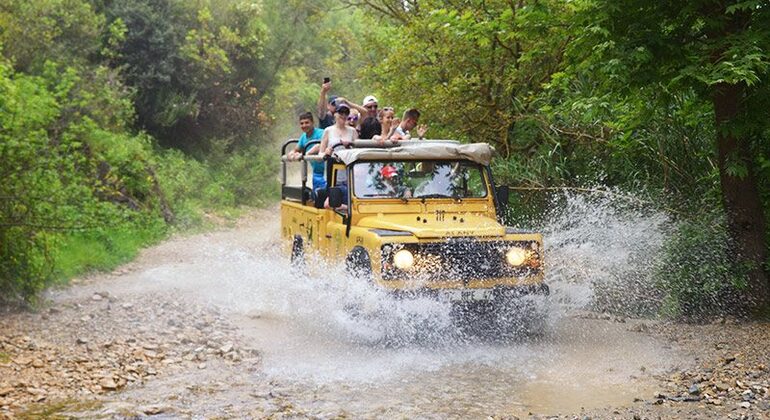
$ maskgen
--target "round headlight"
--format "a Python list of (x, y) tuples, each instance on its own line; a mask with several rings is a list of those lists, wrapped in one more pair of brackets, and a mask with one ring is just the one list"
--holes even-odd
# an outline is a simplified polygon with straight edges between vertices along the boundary
[(414, 258), (411, 252), (407, 250), (403, 249), (395, 253), (394, 258), (394, 263), (397, 268), (402, 269), (406, 269), (412, 267), (414, 263)]
[(526, 260), (527, 256), (527, 251), (521, 248), (515, 247), (509, 250), (506, 254), (506, 259), (509, 264), (513, 266), (519, 266), (524, 264)]

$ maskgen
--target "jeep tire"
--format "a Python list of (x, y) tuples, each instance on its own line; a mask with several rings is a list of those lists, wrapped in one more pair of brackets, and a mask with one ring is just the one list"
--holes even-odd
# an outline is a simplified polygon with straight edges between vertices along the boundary
[(304, 267), (305, 263), (304, 247), (304, 243), (303, 238), (299, 235), (295, 235), (293, 241), (291, 250), (290, 263), (292, 269), (301, 271)]
[(346, 259), (346, 271), (351, 277), (356, 278), (364, 279), (368, 281), (373, 281), (371, 260), (367, 251), (363, 248), (359, 246), (355, 246)]

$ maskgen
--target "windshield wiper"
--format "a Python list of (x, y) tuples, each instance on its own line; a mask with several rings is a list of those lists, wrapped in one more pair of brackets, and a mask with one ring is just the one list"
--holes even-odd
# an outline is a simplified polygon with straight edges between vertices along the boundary
[(433, 193), (435, 194), (427, 194), (418, 196), (415, 198), (454, 198), (448, 195), (437, 193)]

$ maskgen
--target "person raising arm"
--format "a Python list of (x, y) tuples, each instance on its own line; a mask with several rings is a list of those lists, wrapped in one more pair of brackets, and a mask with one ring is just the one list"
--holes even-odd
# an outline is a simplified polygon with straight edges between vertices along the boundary
[(324, 129), (334, 124), (334, 119), (333, 114), (335, 110), (337, 97), (333, 95), (327, 98), (327, 94), (331, 88), (331, 81), (325, 81), (322, 85), (317, 106), (317, 112), (319, 120), (319, 128)]

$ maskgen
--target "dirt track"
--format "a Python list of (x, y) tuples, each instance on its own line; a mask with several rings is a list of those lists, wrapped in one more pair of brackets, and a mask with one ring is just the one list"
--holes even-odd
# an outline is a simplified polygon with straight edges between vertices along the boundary
[[(142, 257), (112, 273), (82, 278), (69, 288), (49, 292), (48, 303), (36, 313), (9, 313), (0, 317), (0, 416), (14, 417), (58, 414), (93, 417), (149, 415), (209, 417), (408, 417), (433, 418), (494, 416), (498, 417), (691, 418), (769, 418), (770, 408), (770, 326), (766, 324), (738, 324), (731, 321), (695, 326), (622, 319), (575, 310), (554, 310), (550, 333), (543, 340), (524, 340), (507, 343), (445, 340), (439, 332), (434, 339), (387, 347), (367, 344), (364, 327), (344, 317), (343, 306), (351, 300), (378, 299), (378, 294), (336, 286), (334, 272), (322, 279), (297, 279), (281, 259), (275, 211), (262, 211), (245, 218), (235, 227), (212, 233), (176, 238), (142, 253)], [(443, 308), (429, 302), (416, 302), (410, 307), (400, 304), (387, 307), (395, 328), (405, 328), (407, 318), (439, 319)]]

